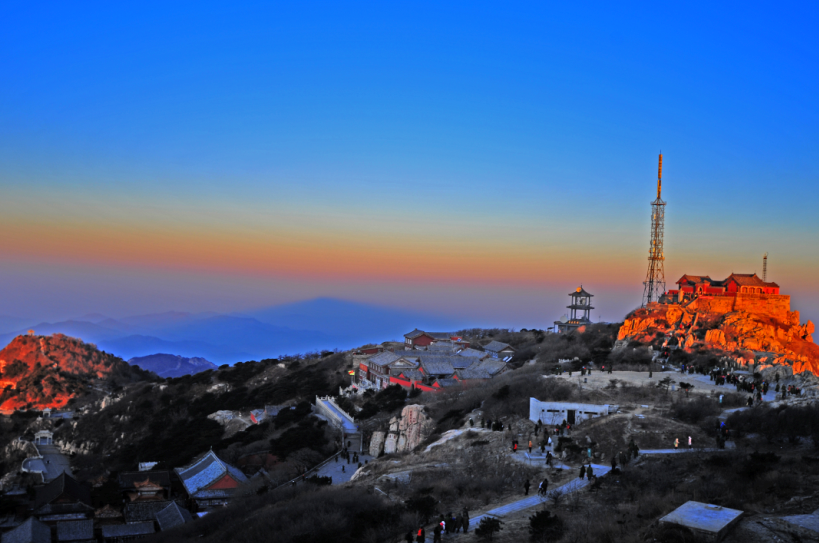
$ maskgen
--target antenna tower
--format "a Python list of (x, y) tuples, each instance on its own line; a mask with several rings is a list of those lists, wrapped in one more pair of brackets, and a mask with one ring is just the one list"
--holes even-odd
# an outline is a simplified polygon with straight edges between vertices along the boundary
[(657, 199), (652, 202), (651, 241), (648, 258), (649, 264), (645, 282), (642, 300), (642, 308), (651, 302), (656, 302), (666, 291), (664, 272), (664, 251), (663, 247), (664, 229), (664, 216), (666, 203), (661, 199), (662, 177), (662, 153), (659, 158), (657, 189)]
[(767, 283), (767, 263), (768, 253), (766, 252), (763, 257), (763, 281)]

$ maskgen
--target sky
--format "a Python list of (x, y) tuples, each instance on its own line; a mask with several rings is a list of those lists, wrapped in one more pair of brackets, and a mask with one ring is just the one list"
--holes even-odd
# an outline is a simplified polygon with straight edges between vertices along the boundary
[(566, 312), (567, 294), (581, 284), (595, 296), (594, 320), (617, 321), (640, 303), (649, 247), (650, 201), (655, 198), (658, 153), (664, 154), (665, 270), (669, 286), (684, 273), (722, 278), (733, 272), (761, 273), (763, 253), (769, 252), (768, 274), (806, 318), (819, 318), (819, 204), (817, 152), (819, 148), (819, 4), (806, 2), (662, 5), (641, 3), (427, 2), (404, 3), (314, 2), (34, 3), (10, 0), (0, 4), (0, 314), (55, 320), (97, 311), (114, 317), (162, 311), (235, 311), (324, 296), (453, 315), (470, 324), (544, 328)]

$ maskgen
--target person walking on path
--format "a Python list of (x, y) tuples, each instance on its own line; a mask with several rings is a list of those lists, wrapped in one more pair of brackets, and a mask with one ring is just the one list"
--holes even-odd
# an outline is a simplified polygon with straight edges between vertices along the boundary
[(584, 479), (586, 472), (586, 466), (584, 465), (582, 465), (580, 469), (580, 472), (579, 477), (581, 480)]
[(423, 527), (424, 526), (420, 526), (416, 533), (416, 543), (425, 543), (426, 540), (425, 531)]
[(532, 442), (530, 439), (528, 445), (529, 452), (531, 455), (532, 447)]
[(414, 538), (413, 535), (412, 530), (411, 530), (406, 534), (405, 539), (406, 543), (413, 543)]
[(433, 543), (440, 543), (441, 541), (441, 534), (442, 528), (441, 524), (439, 524), (435, 526), (433, 533)]
[(456, 517), (455, 524), (455, 533), (459, 533), (460, 531), (463, 527), (463, 516), (464, 515), (460, 514)]
[(591, 464), (589, 464), (586, 469), (587, 476), (590, 482), (593, 476), (593, 470)]
[(617, 462), (615, 454), (612, 454), (611, 461), (611, 469), (613, 470), (616, 468), (617, 464)]
[(464, 509), (463, 514), (462, 512), (463, 518), (463, 533), (467, 533), (469, 526), (470, 517), (469, 519), (469, 513), (467, 509)]
[(530, 487), (530, 483), (528, 479), (527, 479), (524, 484), (525, 496), (528, 496), (529, 489)]
[(692, 447), (692, 437), (690, 436), (688, 436), (688, 446), (690, 450)]

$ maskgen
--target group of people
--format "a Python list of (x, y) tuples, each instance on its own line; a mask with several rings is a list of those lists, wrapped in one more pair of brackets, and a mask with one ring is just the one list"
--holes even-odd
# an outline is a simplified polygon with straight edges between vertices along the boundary
[[(538, 484), (538, 493), (540, 496), (544, 496), (547, 494), (549, 482), (547, 478), (545, 478)], [(530, 482), (528, 478), (524, 484), (524, 496), (528, 495), (530, 487)]]
[[(335, 456), (335, 462), (339, 462), (339, 457), (345, 459), (347, 464), (357, 464), (357, 468), (361, 468), (363, 465), (361, 461), (357, 452), (351, 452), (345, 447), (340, 453)], [(342, 473), (346, 473), (346, 466), (342, 464)], [(368, 463), (365, 459), (364, 464)]]
[[(437, 543), (441, 541), (442, 534), (458, 533), (463, 529), (463, 533), (467, 533), (469, 528), (470, 521), (468, 509), (465, 509), (456, 516), (451, 512), (440, 516), (438, 521), (433, 528), (433, 541)], [(426, 540), (426, 533), (424, 525), (420, 525), (418, 529), (414, 532), (411, 531), (406, 534), (405, 539), (406, 543), (424, 543)]]

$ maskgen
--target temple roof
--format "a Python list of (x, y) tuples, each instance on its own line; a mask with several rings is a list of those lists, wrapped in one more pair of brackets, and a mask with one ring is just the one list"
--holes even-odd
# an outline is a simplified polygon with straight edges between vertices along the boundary
[(514, 351), (515, 349), (509, 345), (509, 344), (493, 340), (493, 341), (483, 347), (486, 352), (494, 353), (498, 353), (503, 350), (509, 348)]
[(145, 481), (147, 480), (156, 485), (162, 487), (168, 487), (171, 485), (170, 478), (170, 473), (167, 471), (137, 471), (135, 472), (124, 472), (120, 473), (118, 479), (119, 483), (122, 488), (133, 488), (138, 486), (138, 484), (144, 486)]
[(180, 507), (176, 502), (173, 502), (156, 514), (156, 519), (161, 531), (164, 531), (169, 529), (192, 521), (192, 516), (188, 510)]
[(770, 282), (766, 282), (759, 278), (755, 273), (751, 274), (737, 274), (733, 273), (725, 280), (726, 284), (728, 281), (733, 279), (736, 283), (743, 286), (766, 287), (780, 287), (776, 283)]
[(12, 530), (2, 535), (2, 539), (3, 543), (51, 543), (51, 533), (50, 528), (46, 525), (33, 518), (29, 518), (19, 526)]
[(584, 290), (582, 286), (581, 286), (577, 288), (575, 292), (570, 293), (569, 296), (573, 297), (584, 296), (588, 297), (592, 297), (595, 296), (591, 294)]
[(708, 276), (698, 276), (685, 274), (675, 283), (679, 284), (684, 282), (689, 283), (695, 284), (706, 283), (710, 283), (714, 281)]
[(224, 462), (211, 450), (189, 465), (181, 468), (175, 468), (175, 470), (189, 494), (193, 495), (209, 486), (228, 474), (239, 482), (244, 482), (248, 479), (240, 470)]
[(371, 367), (374, 366), (386, 366), (396, 361), (401, 357), (395, 353), (389, 351), (385, 351), (380, 353), (375, 354), (366, 360), (366, 364)]
[(75, 502), (81, 502), (87, 505), (91, 503), (90, 490), (76, 480), (64, 472), (56, 478), (37, 490), (35, 502), (35, 509), (45, 506), (64, 494), (68, 496)]
[(144, 521), (135, 523), (116, 525), (104, 525), (101, 528), (103, 539), (112, 538), (116, 538), (133, 537), (155, 533), (154, 522), (152, 521)]
[(85, 541), (94, 539), (94, 520), (81, 520), (79, 521), (74, 521), (58, 522), (56, 525), (56, 541)]

